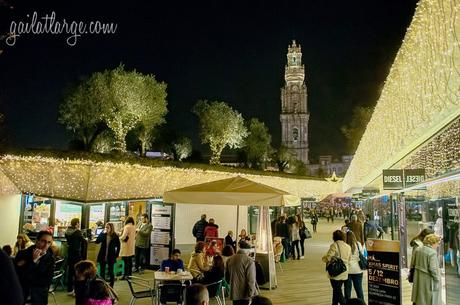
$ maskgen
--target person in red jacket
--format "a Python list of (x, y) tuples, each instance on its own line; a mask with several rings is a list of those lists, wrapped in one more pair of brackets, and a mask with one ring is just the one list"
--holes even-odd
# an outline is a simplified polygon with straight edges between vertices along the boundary
[(218, 236), (218, 230), (219, 226), (215, 224), (215, 222), (213, 218), (210, 218), (208, 223), (205, 228), (204, 233), (205, 238), (208, 237), (212, 237), (217, 238)]

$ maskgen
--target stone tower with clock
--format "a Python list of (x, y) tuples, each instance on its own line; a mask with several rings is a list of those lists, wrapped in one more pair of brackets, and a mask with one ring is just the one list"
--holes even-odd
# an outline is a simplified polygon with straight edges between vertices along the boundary
[(305, 69), (302, 60), (301, 46), (297, 44), (294, 39), (289, 47), (288, 45), (287, 62), (285, 69), (285, 84), (281, 91), (281, 113), (280, 117), (281, 125), (281, 143), (291, 151), (297, 159), (302, 161), (308, 165), (308, 127), (309, 115), (307, 107), (307, 89), (305, 83)]

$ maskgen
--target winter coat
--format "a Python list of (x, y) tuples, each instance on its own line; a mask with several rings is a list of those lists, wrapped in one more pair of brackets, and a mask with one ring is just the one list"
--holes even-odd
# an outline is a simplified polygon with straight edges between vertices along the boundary
[(241, 250), (239, 250), (236, 254), (230, 257), (227, 261), (227, 265), (225, 277), (231, 288), (230, 295), (231, 300), (248, 300), (255, 296), (259, 294), (259, 289), (256, 280), (256, 269), (254, 260)]
[(67, 241), (68, 249), (68, 256), (69, 260), (78, 261), (82, 259), (86, 256), (83, 252), (85, 248), (84, 243), (86, 242), (84, 238), (83, 239), (82, 231), (76, 228), (70, 227), (65, 231), (65, 236)]
[[(97, 258), (97, 262), (101, 263), (106, 262), (109, 264), (114, 264), (120, 252), (120, 246), (121, 248), (119, 237), (115, 234), (113, 234), (110, 240), (108, 247), (107, 247), (106, 243), (107, 239), (107, 233), (102, 233), (97, 237), (96, 242), (96, 244), (101, 244), (99, 252)], [(106, 252), (108, 248), (108, 252), (106, 256), (106, 253)], [(107, 256), (107, 261), (106, 259)]]
[(358, 220), (356, 221), (352, 221), (348, 224), (348, 228), (353, 232), (355, 236), (357, 241), (360, 242), (361, 245), (364, 245), (365, 239), (364, 241), (364, 236), (363, 223)]
[(206, 220), (202, 219), (200, 219), (200, 220), (196, 222), (192, 230), (192, 233), (194, 237), (198, 240), (204, 241), (205, 236), (204, 233), (205, 228), (208, 223)]
[(53, 275), (55, 263), (55, 260), (50, 249), (48, 249), (47, 253), (41, 257), (37, 263), (33, 263), (33, 253), (37, 246), (32, 246), (24, 250), (19, 251), (15, 258), (15, 262), (16, 271), (18, 275), (20, 282), (23, 287), (49, 287), (51, 283)]
[(348, 244), (341, 240), (338, 241), (331, 244), (329, 249), (325, 256), (322, 257), (323, 262), (327, 263), (335, 256), (339, 256), (339, 249), (340, 251), (340, 256), (345, 264), (347, 268), (347, 270), (340, 274), (334, 277), (331, 277), (328, 273), (328, 277), (333, 280), (347, 280), (348, 278), (348, 271), (350, 268), (349, 264), (351, 257), (351, 248)]
[(145, 224), (141, 224), (139, 228), (140, 228), (138, 232), (136, 233), (135, 242), (135, 246), (141, 248), (149, 248), (149, 245), (151, 234), (153, 227), (151, 223), (147, 223)]
[(193, 277), (195, 278), (202, 273), (209, 270), (210, 268), (207, 263), (207, 259), (204, 253), (202, 252), (198, 252), (200, 253), (193, 252), (190, 259), (188, 266), (188, 268)]
[(410, 266), (415, 268), (414, 274), (412, 294), (411, 301), (418, 305), (435, 305), (442, 304), (441, 297), (441, 277), (439, 263), (436, 250), (428, 246), (418, 247), (413, 254), (413, 259)]
[[(129, 257), (134, 255), (135, 253), (135, 238), (136, 234), (134, 225), (130, 223), (124, 226), (122, 235), (119, 238), (121, 242), (120, 255), (122, 257)], [(126, 242), (126, 237), (128, 237), (128, 239)]]
[(204, 237), (213, 237), (217, 238), (218, 236), (218, 230), (219, 226), (215, 224), (209, 223), (208, 223), (205, 228), (204, 231)]

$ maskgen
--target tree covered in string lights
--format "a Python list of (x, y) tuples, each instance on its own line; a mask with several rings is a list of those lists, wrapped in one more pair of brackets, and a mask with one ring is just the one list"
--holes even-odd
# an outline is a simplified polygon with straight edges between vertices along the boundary
[(113, 149), (120, 152), (126, 152), (126, 135), (131, 131), (137, 128), (137, 136), (141, 144), (143, 153), (151, 141), (154, 128), (165, 121), (164, 117), (167, 113), (166, 84), (162, 82), (157, 82), (153, 75), (145, 75), (135, 71), (125, 71), (123, 64), (114, 69), (95, 73), (69, 92), (60, 108), (60, 114), (59, 121), (74, 133), (75, 137), (83, 142), (85, 149), (91, 149), (94, 142), (105, 127), (109, 129), (113, 137)]
[(192, 153), (192, 148), (193, 150), (191, 138), (186, 137), (182, 137), (173, 143), (174, 152), (177, 159), (177, 160), (182, 161), (182, 160), (188, 158)]
[(200, 124), (200, 136), (203, 144), (209, 144), (212, 154), (210, 160), (210, 164), (219, 164), (222, 151), (226, 146), (233, 148), (239, 148), (243, 145), (244, 140), (248, 133), (244, 124), (244, 120), (241, 114), (224, 102), (218, 101), (214, 101), (210, 102), (206, 100), (199, 100), (191, 111), (198, 116)]

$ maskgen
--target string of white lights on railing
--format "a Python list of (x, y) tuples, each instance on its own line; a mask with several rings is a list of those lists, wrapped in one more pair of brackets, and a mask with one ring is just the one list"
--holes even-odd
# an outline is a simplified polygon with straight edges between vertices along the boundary
[(361, 140), (353, 160), (343, 181), (344, 190), (365, 186), (378, 177), (383, 169), (390, 167), (405, 157), (417, 147), (426, 141), (460, 114), (460, 45), (458, 37), (458, 29), (460, 25), (460, 20), (458, 16), (460, 5), (458, 0), (420, 0), (414, 17), (388, 76), (372, 117)]
[(300, 197), (314, 197), (321, 199), (329, 194), (339, 192), (342, 184), (327, 181), (290, 178), (214, 171), (201, 169), (168, 167), (170, 166), (157, 167), (125, 163), (116, 163), (108, 161), (98, 162), (86, 160), (74, 160), (34, 156), (23, 156), (5, 155), (0, 158), (0, 166), (2, 171), (16, 186), (20, 191), (45, 196), (72, 200), (84, 202), (150, 198), (162, 196), (165, 191), (201, 183), (232, 177), (239, 175), (257, 182), (281, 189)]

